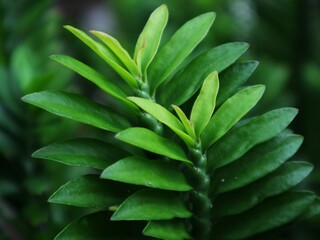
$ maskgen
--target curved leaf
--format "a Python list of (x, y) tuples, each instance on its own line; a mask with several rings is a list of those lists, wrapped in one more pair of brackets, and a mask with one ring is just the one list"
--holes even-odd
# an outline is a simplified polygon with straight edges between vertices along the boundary
[(77, 166), (90, 167), (98, 169), (104, 169), (115, 162), (117, 160), (129, 155), (123, 150), (115, 146), (99, 140), (95, 139), (88, 139), (82, 138), (80, 139), (73, 139), (51, 144), (34, 152), (32, 156), (36, 158), (41, 158), (55, 161), (69, 165)]
[(180, 120), (184, 126), (186, 130), (189, 135), (190, 136), (194, 139), (196, 139), (196, 135), (192, 124), (188, 118), (187, 118), (185, 114), (179, 107), (175, 105), (172, 105), (170, 106), (174, 109), (178, 116)]
[(208, 76), (205, 80), (203, 84), (199, 94), (195, 101), (191, 112), (190, 121), (194, 126), (195, 131), (197, 136), (199, 137), (204, 129), (208, 123), (212, 115), (215, 108), (216, 97), (218, 92), (219, 87), (219, 83), (218, 76), (217, 72), (214, 72)]
[(234, 43), (228, 43), (214, 48), (201, 54), (192, 61), (183, 69), (179, 72), (171, 79), (167, 81), (160, 85), (157, 91), (156, 96), (158, 103), (167, 108), (172, 104), (180, 105), (187, 101), (201, 86), (204, 80), (208, 75), (214, 71), (220, 72), (225, 69), (236, 61), (248, 48), (248, 43), (242, 43), (236, 42)]
[(163, 239), (177, 240), (192, 239), (188, 232), (184, 223), (184, 222), (178, 219), (174, 219), (172, 220), (152, 221), (150, 221), (143, 231), (143, 234), (147, 236)]
[(75, 120), (84, 123), (94, 126), (101, 129), (107, 130), (113, 132), (118, 132), (130, 126), (129, 122), (117, 113), (103, 105), (96, 103), (89, 99), (78, 94), (74, 94), (61, 92), (57, 91), (44, 91), (26, 95), (21, 99), (26, 102), (46, 110), (57, 115)]
[(109, 179), (122, 182), (133, 184), (142, 185), (153, 188), (157, 188), (166, 190), (181, 191), (188, 191), (193, 188), (188, 184), (186, 179), (179, 169), (175, 168), (171, 163), (165, 162), (161, 160), (152, 160), (136, 157), (127, 157), (129, 158), (122, 159), (110, 166), (101, 173), (101, 178)]
[(212, 170), (225, 165), (234, 161), (246, 153), (250, 149), (257, 144), (258, 144), (271, 138), (281, 132), (285, 128), (286, 128), (296, 115), (298, 111), (293, 108), (283, 108), (268, 112), (260, 116), (251, 119), (240, 126), (231, 130), (214, 145), (208, 152), (208, 169)]
[(204, 150), (208, 148), (221, 137), (235, 124), (251, 109), (254, 107), (261, 97), (264, 91), (265, 87), (261, 85), (253, 86), (240, 91), (226, 101), (216, 112), (212, 117), (203, 132), (201, 136), (202, 144)]
[(135, 49), (134, 58), (143, 73), (145, 72), (156, 53), (158, 49), (162, 35), (164, 29), (167, 23), (168, 19), (168, 10), (166, 5), (162, 5), (156, 9), (150, 16), (145, 26), (138, 39)]
[(185, 206), (183, 202), (172, 192), (149, 189), (147, 190), (142, 190), (133, 194), (126, 199), (119, 207), (116, 212), (112, 216), (111, 220), (164, 220), (176, 218), (189, 218), (192, 214)]
[(181, 147), (173, 141), (166, 138), (160, 136), (148, 129), (144, 128), (134, 127), (136, 128), (129, 128), (117, 134), (116, 138), (120, 140), (135, 146), (151, 152), (166, 156), (172, 159), (181, 161), (188, 164), (192, 164), (185, 154)]
[(150, 67), (149, 72), (149, 80), (151, 87), (152, 91), (156, 89), (181, 63), (193, 50), (206, 35), (208, 32), (215, 18), (215, 13), (207, 13), (199, 16), (186, 22), (182, 27), (178, 29), (168, 42), (164, 45), (156, 56)]

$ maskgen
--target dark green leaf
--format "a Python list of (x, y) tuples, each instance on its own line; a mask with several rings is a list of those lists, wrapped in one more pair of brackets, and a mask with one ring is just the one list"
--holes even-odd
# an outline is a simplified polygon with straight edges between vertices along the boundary
[(100, 128), (106, 130), (113, 132), (117, 132), (129, 127), (130, 125), (128, 121), (112, 110), (103, 105), (96, 103), (89, 99), (78, 94), (74, 94), (61, 92), (57, 91), (44, 91), (27, 95), (22, 98), (22, 100), (33, 105), (37, 106), (57, 115), (68, 118)]
[(293, 108), (283, 108), (268, 112), (260, 116), (253, 118), (246, 122), (242, 125), (232, 129), (215, 143), (208, 153), (208, 169), (212, 170), (225, 165), (234, 161), (246, 153), (250, 149), (254, 146), (271, 138), (281, 132), (285, 128), (286, 128), (296, 115), (298, 111)]
[(147, 186), (153, 188), (158, 188), (167, 190), (182, 191), (187, 191), (192, 189), (187, 182), (186, 179), (179, 169), (178, 169), (173, 165), (169, 163), (162, 160), (152, 160), (136, 157), (127, 157), (129, 158), (122, 159), (105, 169), (101, 175), (102, 178), (133, 184), (142, 185)]
[(178, 73), (170, 80), (163, 83), (159, 88), (157, 92), (156, 97), (159, 103), (165, 107), (169, 107), (171, 104), (180, 105), (189, 99), (201, 86), (203, 82), (208, 75), (214, 71), (220, 72), (229, 66), (237, 60), (248, 48), (248, 44), (235, 42), (236, 43), (228, 43), (214, 48), (201, 54), (197, 57), (184, 69)]
[(110, 181), (99, 179), (99, 175), (85, 175), (72, 180), (62, 186), (49, 198), (49, 202), (54, 203), (77, 206), (79, 207), (100, 208), (105, 208), (120, 204), (129, 194), (126, 188), (120, 184)]
[(306, 177), (307, 177), (313, 168), (311, 164), (306, 162), (288, 162), (273, 172), (261, 179), (243, 188), (230, 192), (218, 196), (218, 197), (215, 201), (216, 211), (213, 211), (215, 215), (221, 216), (238, 214), (247, 210), (254, 206), (266, 198), (285, 192), (299, 183)]
[(313, 217), (319, 217), (320, 215), (320, 197), (316, 197), (312, 204), (310, 204), (310, 205), (306, 212), (305, 211), (301, 217), (302, 220), (307, 220), (311, 219), (311, 221)]
[(143, 234), (147, 236), (163, 239), (172, 240), (177, 240), (192, 239), (188, 232), (184, 223), (184, 222), (178, 219), (174, 219), (172, 220), (152, 221), (150, 221), (143, 231)]
[(239, 188), (251, 183), (259, 179), (278, 168), (280, 166), (296, 152), (302, 143), (303, 139), (301, 136), (289, 134), (281, 134), (255, 147), (242, 157), (236, 161), (218, 169), (213, 174), (212, 182), (213, 192), (224, 192)]
[(123, 150), (115, 146), (99, 140), (93, 139), (71, 139), (73, 140), (62, 141), (64, 142), (54, 143), (49, 145), (36, 151), (32, 156), (36, 158), (48, 159), (62, 163), (75, 166), (79, 166), (90, 167), (98, 169), (104, 169), (115, 162), (117, 160), (129, 155)]
[(288, 223), (292, 221), (302, 214), (315, 199), (315, 195), (310, 192), (287, 192), (287, 193), (267, 199), (255, 207), (241, 214), (224, 218), (224, 219), (215, 226), (212, 231), (213, 234), (212, 239), (222, 240), (227, 239), (243, 239), (258, 233), (266, 231)]
[(154, 90), (178, 67), (181, 63), (193, 50), (206, 35), (208, 32), (215, 18), (215, 13), (206, 13), (195, 18), (187, 22), (179, 29), (176, 32), (166, 44), (164, 45), (156, 56), (150, 67), (149, 76), (149, 80), (152, 90)]
[(173, 141), (166, 138), (160, 136), (148, 129), (144, 128), (134, 127), (136, 128), (129, 128), (117, 134), (116, 138), (120, 140), (148, 151), (162, 155), (166, 156), (172, 159), (177, 160), (184, 162), (188, 164), (192, 164), (185, 154), (181, 147)]
[(149, 189), (137, 192), (128, 197), (119, 207), (113, 215), (111, 219), (114, 220), (167, 220), (175, 218), (189, 218), (192, 214), (185, 206), (184, 204), (177, 196), (174, 192), (155, 190)]

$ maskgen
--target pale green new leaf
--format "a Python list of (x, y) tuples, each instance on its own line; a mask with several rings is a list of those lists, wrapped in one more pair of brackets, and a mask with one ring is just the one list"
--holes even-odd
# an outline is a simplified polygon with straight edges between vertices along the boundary
[(111, 220), (167, 220), (175, 218), (188, 218), (192, 216), (192, 214), (186, 207), (183, 202), (174, 192), (148, 189), (146, 190), (142, 190), (133, 194), (126, 199), (119, 207), (116, 212), (112, 216)]
[(172, 108), (174, 109), (178, 116), (180, 120), (184, 126), (186, 130), (189, 135), (190, 136), (194, 139), (196, 139), (196, 135), (192, 124), (189, 119), (188, 119), (183, 111), (179, 107), (175, 105), (171, 105)]
[(233, 42), (235, 43), (228, 43), (214, 48), (203, 53), (198, 56), (186, 66), (183, 70), (179, 72), (171, 79), (167, 81), (160, 85), (156, 93), (156, 98), (158, 101), (158, 103), (165, 107), (169, 107), (172, 104), (178, 105), (178, 106), (182, 104), (192, 97), (193, 95), (201, 86), (206, 77), (214, 71), (216, 71), (219, 73), (228, 67), (236, 61), (248, 48), (248, 43)]
[(208, 32), (215, 18), (215, 13), (207, 13), (199, 16), (186, 22), (182, 27), (178, 29), (168, 42), (162, 47), (152, 63), (148, 72), (150, 85), (151, 85), (151, 91), (154, 91), (183, 61), (193, 50), (202, 40)]
[(36, 158), (46, 159), (55, 161), (69, 165), (76, 166), (89, 167), (98, 169), (102, 170), (112, 164), (117, 160), (125, 157), (129, 155), (129, 153), (127, 153), (122, 149), (108, 143), (95, 139), (90, 139), (81, 138), (77, 139), (73, 139), (51, 144), (38, 150), (31, 155)]
[(206, 78), (203, 84), (199, 94), (194, 103), (193, 107), (191, 111), (190, 121), (193, 125), (195, 130), (196, 136), (199, 137), (204, 129), (208, 123), (212, 115), (215, 108), (216, 98), (218, 92), (219, 86), (219, 81), (217, 72), (213, 72)]
[(261, 97), (264, 91), (265, 87), (261, 85), (249, 87), (240, 91), (223, 103), (223, 104), (216, 112), (212, 117), (203, 132), (201, 136), (202, 144), (204, 150), (208, 148), (221, 137), (235, 124), (251, 109), (255, 106)]
[(183, 221), (182, 221), (178, 219), (174, 219), (172, 220), (152, 221), (148, 222), (148, 225), (144, 228), (143, 233), (144, 235), (161, 239), (174, 240), (179, 240), (192, 239), (192, 238), (189, 234)]
[(269, 139), (273, 137), (279, 133), (286, 128), (296, 115), (299, 110), (292, 108), (283, 108), (275, 110), (266, 113), (262, 115), (251, 119), (240, 126), (232, 129), (215, 143), (212, 148), (208, 152), (208, 168), (210, 172), (217, 168), (228, 164), (236, 160), (243, 155), (250, 149), (254, 146)]
[(168, 10), (166, 5), (162, 5), (156, 9), (150, 16), (146, 24), (137, 41), (135, 49), (134, 59), (140, 68), (142, 73), (145, 73), (150, 63), (154, 57), (158, 49), (161, 39), (163, 31), (167, 23), (168, 19)]
[(125, 187), (118, 183), (100, 179), (98, 175), (85, 175), (72, 180), (68, 182), (62, 186), (49, 198), (48, 202), (55, 203), (76, 206), (80, 207), (99, 208), (104, 208), (109, 207), (114, 205), (118, 205), (129, 195)]
[(117, 113), (103, 105), (96, 103), (89, 99), (78, 94), (74, 94), (61, 92), (57, 91), (44, 91), (26, 95), (21, 99), (26, 102), (46, 110), (57, 115), (71, 119), (94, 126), (95, 127), (113, 132), (118, 132), (126, 128), (130, 127), (130, 123), (124, 118)]
[(151, 160), (139, 157), (129, 157), (120, 160), (115, 163), (104, 170), (101, 175), (101, 178), (133, 184), (139, 185), (143, 185), (152, 188), (157, 188), (166, 190), (181, 191), (188, 191), (193, 188), (188, 184), (186, 179), (182, 172), (173, 165), (169, 163), (162, 160)]
[(122, 141), (143, 149), (151, 152), (166, 156), (172, 159), (181, 161), (187, 164), (192, 164), (185, 154), (182, 148), (178, 144), (173, 141), (166, 138), (160, 136), (148, 129), (137, 127), (129, 128), (120, 132), (116, 136), (116, 138)]

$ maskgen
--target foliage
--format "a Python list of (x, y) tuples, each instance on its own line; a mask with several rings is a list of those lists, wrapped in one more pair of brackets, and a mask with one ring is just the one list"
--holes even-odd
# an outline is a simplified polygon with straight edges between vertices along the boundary
[(56, 239), (144, 239), (244, 239), (260, 234), (268, 233), (301, 219), (309, 218), (318, 213), (319, 200), (313, 192), (293, 188), (309, 175), (312, 170), (312, 164), (299, 161), (288, 161), (302, 144), (302, 137), (286, 129), (298, 112), (293, 108), (281, 108), (248, 119), (242, 119), (258, 102), (264, 91), (264, 85), (242, 87), (258, 64), (253, 61), (234, 63), (248, 48), (248, 44), (239, 42), (229, 43), (207, 50), (190, 59), (187, 58), (208, 32), (215, 18), (215, 13), (207, 13), (190, 20), (177, 30), (170, 39), (159, 48), (162, 34), (167, 22), (168, 10), (163, 4), (152, 13), (137, 41), (133, 57), (125, 50), (117, 40), (105, 33), (94, 31), (90, 32), (102, 41), (96, 40), (80, 30), (70, 26), (65, 27), (105, 61), (123, 80), (127, 87), (122, 88), (89, 66), (68, 56), (56, 55), (51, 58), (86, 78), (114, 98), (124, 111), (119, 112), (116, 106), (107, 106), (80, 95), (56, 91), (47, 91), (29, 94), (22, 100), (58, 115), (78, 121), (115, 134), (115, 138), (108, 141), (99, 139), (74, 139), (49, 145), (35, 152), (32, 156), (60, 162), (71, 165), (92, 167), (96, 169), (94, 173), (76, 178), (59, 188), (50, 198), (50, 202), (97, 209), (95, 213), (84, 216), (67, 226)]

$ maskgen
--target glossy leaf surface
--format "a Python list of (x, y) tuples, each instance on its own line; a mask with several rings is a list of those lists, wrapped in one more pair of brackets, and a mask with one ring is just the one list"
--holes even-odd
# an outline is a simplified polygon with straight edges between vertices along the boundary
[(164, 220), (176, 218), (189, 218), (192, 214), (185, 206), (181, 199), (179, 199), (175, 193), (169, 191), (165, 191), (155, 190), (148, 189), (137, 192), (130, 196), (121, 204), (117, 210), (113, 215), (111, 219), (114, 220)]
[(196, 135), (192, 124), (188, 118), (187, 118), (185, 114), (182, 110), (182, 109), (175, 105), (171, 105), (172, 108), (174, 109), (183, 125), (184, 125), (185, 129), (189, 135), (190, 136), (194, 139), (196, 139)]
[(117, 132), (121, 130), (130, 126), (129, 122), (118, 114), (112, 110), (103, 105), (97, 103), (87, 98), (77, 94), (66, 93), (57, 91), (45, 91), (41, 92), (30, 94), (22, 98), (24, 101), (46, 110), (57, 115), (71, 119), (94, 126), (95, 127), (113, 132)]
[(187, 191), (192, 189), (190, 185), (187, 183), (186, 179), (179, 169), (177, 169), (174, 165), (169, 163), (162, 160), (153, 160), (136, 157), (127, 157), (129, 158), (122, 159), (105, 169), (101, 175), (101, 178), (109, 179), (122, 182), (139, 185), (142, 185), (153, 188), (157, 188), (166, 190), (181, 191)]

